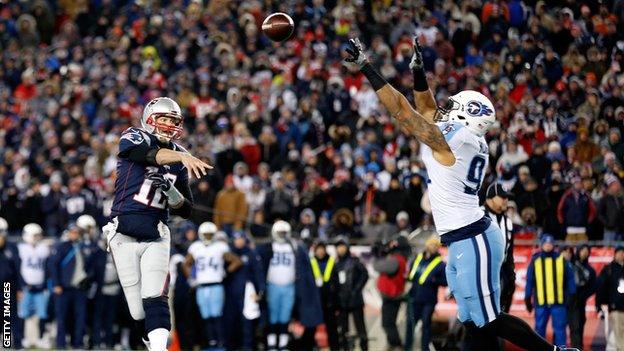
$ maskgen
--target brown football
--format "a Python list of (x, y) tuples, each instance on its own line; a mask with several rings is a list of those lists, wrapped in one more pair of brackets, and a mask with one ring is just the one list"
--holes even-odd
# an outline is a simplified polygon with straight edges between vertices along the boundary
[(287, 40), (292, 34), (294, 29), (294, 22), (292, 18), (288, 15), (284, 13), (278, 12), (270, 15), (265, 19), (262, 25), (262, 30), (267, 37), (274, 41), (279, 42)]

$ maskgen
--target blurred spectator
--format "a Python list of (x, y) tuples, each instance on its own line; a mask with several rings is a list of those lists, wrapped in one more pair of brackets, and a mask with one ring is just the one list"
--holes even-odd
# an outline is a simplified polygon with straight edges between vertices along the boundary
[(589, 265), (590, 247), (586, 245), (582, 245), (577, 248), (576, 252), (569, 261), (573, 268), (576, 286), (576, 294), (570, 297), (568, 304), (568, 322), (570, 329), (571, 345), (578, 348), (579, 350), (583, 349), (583, 342), (584, 330), (586, 319), (586, 306), (588, 298), (596, 292), (596, 271)]
[(539, 188), (537, 181), (534, 178), (530, 177), (520, 185), (522, 187), (516, 198), (516, 203), (520, 212), (529, 207), (535, 209), (536, 217), (535, 223), (542, 227), (545, 219), (544, 215), (548, 207), (546, 196)]
[(395, 221), (397, 214), (403, 210), (404, 206), (407, 201), (407, 195), (404, 189), (402, 189), (398, 178), (394, 176), (390, 179), (390, 183), (387, 191), (383, 191), (376, 197), (378, 206), (383, 209), (386, 214), (386, 220), (391, 223)]
[(598, 203), (598, 217), (604, 227), (604, 236), (603, 240), (608, 241), (617, 241), (622, 240), (622, 234), (624, 231), (624, 200), (622, 197), (620, 182), (617, 177), (611, 174), (605, 176), (606, 191), (604, 195)]
[(496, 169), (500, 171), (505, 167), (514, 167), (524, 162), (529, 158), (527, 154), (522, 147), (517, 144), (515, 140), (510, 139), (505, 145), (503, 152), (500, 158), (498, 159)]
[(368, 351), (368, 339), (365, 322), (364, 313), (364, 300), (362, 292), (369, 277), (366, 267), (350, 251), (348, 239), (345, 237), (337, 237), (335, 242), (336, 252), (335, 274), (338, 276), (338, 282), (337, 295), (338, 299), (337, 314), (340, 348), (345, 349), (349, 348), (349, 316), (352, 316), (359, 340), (359, 346), (362, 351)]
[(305, 208), (301, 213), (299, 217), (299, 221), (294, 230), (298, 233), (300, 239), (304, 240), (304, 242), (311, 242), (316, 239), (319, 238), (318, 225), (316, 222), (316, 216), (313, 211), (309, 208)]
[(316, 284), (320, 291), (321, 301), (325, 326), (327, 331), (330, 349), (339, 349), (338, 328), (336, 321), (337, 309), (336, 303), (337, 303), (338, 276), (334, 268), (337, 259), (327, 253), (326, 244), (324, 241), (317, 241), (313, 247), (313, 255), (310, 260)]
[(407, 316), (406, 348), (411, 348), (413, 331), (418, 321), (422, 321), (421, 350), (425, 350), (430, 349), (431, 337), (432, 317), (437, 303), (438, 289), (442, 286), (447, 286), (445, 271), (446, 266), (439, 252), (440, 242), (438, 235), (434, 234), (425, 242), (425, 250), (414, 257), (409, 266), (408, 280), (413, 283), (409, 292), (410, 306), (407, 311), (412, 314)]
[(624, 246), (619, 246), (615, 248), (614, 259), (610, 264), (604, 266), (598, 278), (596, 297), (596, 306), (598, 310), (608, 311), (609, 324), (613, 325), (613, 329), (615, 336), (615, 346), (624, 345), (624, 324), (622, 319), (624, 318), (624, 298), (622, 277), (624, 276)]
[(596, 208), (590, 196), (584, 191), (580, 177), (574, 176), (572, 180), (572, 187), (564, 193), (559, 203), (557, 211), (558, 220), (562, 225), (566, 235), (566, 240), (575, 241), (584, 241), (588, 240), (587, 232), (589, 223), (593, 221), (596, 216)]
[(215, 204), (216, 194), (209, 181), (203, 178), (198, 182), (192, 185), (192, 193), (194, 204), (190, 219), (195, 225), (199, 225), (204, 222), (212, 220), (214, 214), (209, 211), (211, 210)]
[(249, 239), (244, 232), (238, 231), (233, 233), (233, 242), (231, 246), (232, 253), (240, 258), (242, 265), (238, 270), (230, 274), (225, 281), (226, 297), (224, 315), (224, 321), (226, 328), (226, 349), (233, 349), (252, 350), (254, 346), (254, 326), (260, 316), (258, 304), (265, 295), (266, 281), (261, 268), (261, 260), (255, 249), (251, 247)]
[(84, 214), (95, 214), (95, 210), (96, 203), (92, 193), (89, 191), (83, 188), (83, 178), (73, 178), (69, 184), (67, 194), (64, 195), (61, 200), (61, 207), (62, 215), (66, 223), (75, 222), (77, 218)]
[(583, 163), (592, 162), (595, 157), (598, 156), (599, 152), (598, 146), (589, 138), (589, 131), (585, 128), (580, 128), (578, 131), (578, 136), (577, 140), (575, 144), (575, 148), (577, 155), (577, 160)]
[(409, 215), (404, 211), (400, 211), (396, 216), (396, 230), (398, 234), (404, 236), (408, 237), (409, 235), (412, 231), (413, 230), (410, 224), (410, 220)]
[[(541, 250), (533, 256), (527, 270), (527, 278), (524, 298), (527, 310), (531, 314), (535, 305), (535, 329), (542, 337), (546, 337), (546, 328), (551, 315), (554, 334), (554, 345), (566, 345), (566, 328), (567, 324), (566, 307), (567, 299), (572, 294), (576, 294), (576, 288), (573, 269), (564, 260), (564, 256), (554, 250), (554, 238), (549, 234), (543, 234), (540, 241), (541, 245)], [(553, 286), (552, 290), (546, 287)]]
[(48, 236), (59, 237), (61, 232), (63, 223), (63, 217), (61, 211), (61, 202), (64, 196), (63, 192), (61, 176), (57, 173), (50, 176), (50, 183), (49, 192), (44, 197), (42, 201), (42, 209), (44, 216), (44, 226), (46, 229), (46, 233)]
[[(66, 341), (66, 333), (70, 331), (72, 348), (84, 348), (83, 339), (86, 328), (86, 316), (87, 290), (94, 278), (93, 261), (81, 239), (82, 232), (76, 225), (72, 225), (67, 229), (66, 240), (57, 244), (51, 258), (51, 273), (54, 295), (55, 315), (57, 323), (57, 330), (56, 347), (65, 349)], [(73, 326), (73, 330), (68, 330), (68, 326)], [(71, 317), (72, 323), (67, 323)]]
[(232, 175), (228, 175), (225, 180), (224, 188), (216, 195), (215, 206), (214, 223), (221, 229), (230, 235), (235, 230), (242, 230), (247, 214), (247, 204), (244, 193), (235, 188)]
[(294, 206), (292, 198), (285, 186), (284, 176), (280, 173), (275, 173), (273, 177), (273, 185), (270, 191), (266, 195), (266, 199), (264, 203), (264, 210), (265, 216), (270, 223), (278, 219), (286, 220), (291, 218), (294, 210)]
[(407, 259), (410, 249), (406, 238), (402, 236), (398, 236), (380, 248), (382, 256), (378, 258), (374, 261), (374, 268), (380, 275), (377, 281), (377, 287), (382, 297), (382, 309), (381, 314), (382, 322), (382, 326), (385, 333), (388, 346), (390, 350), (399, 350), (402, 346), (402, 342), (398, 331), (396, 322), (398, 313), (401, 306), (406, 280)]
[(377, 207), (374, 207), (371, 214), (369, 218), (365, 218), (364, 223), (361, 228), (362, 233), (367, 243), (373, 243), (378, 240), (387, 241), (396, 233), (396, 228), (385, 220), (386, 214)]

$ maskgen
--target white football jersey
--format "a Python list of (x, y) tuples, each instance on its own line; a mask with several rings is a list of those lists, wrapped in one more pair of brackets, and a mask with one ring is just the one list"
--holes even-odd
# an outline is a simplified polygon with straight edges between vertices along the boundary
[(18, 243), (18, 250), (21, 261), (20, 273), (25, 283), (29, 285), (40, 285), (45, 283), (45, 263), (50, 254), (50, 250), (48, 246), (42, 243), (33, 246), (33, 245), (25, 243)]
[(195, 277), (197, 284), (204, 284), (221, 283), (226, 274), (224, 264), (224, 254), (230, 251), (229, 246), (224, 242), (219, 241), (211, 243), (207, 245), (201, 241), (196, 241), (188, 248), (188, 253), (194, 257)]
[(447, 167), (434, 160), (431, 148), (422, 144), (422, 158), (428, 173), (428, 185), (431, 208), (437, 231), (441, 235), (460, 228), (477, 221), (484, 216), (484, 212), (479, 205), (478, 191), (481, 186), (484, 174), (488, 164), (488, 147), (485, 139), (474, 134), (462, 125), (455, 122), (437, 123), (454, 155), (456, 160), (453, 166)]
[(283, 243), (273, 242), (272, 247), (273, 255), (269, 267), (267, 275), (267, 282), (278, 285), (286, 285), (294, 283), (295, 279), (295, 257), (292, 245), (286, 242)]

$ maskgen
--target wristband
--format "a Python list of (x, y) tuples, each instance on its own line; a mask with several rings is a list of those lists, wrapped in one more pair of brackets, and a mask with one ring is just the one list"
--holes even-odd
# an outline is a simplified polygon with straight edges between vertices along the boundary
[(415, 69), (412, 69), (413, 77), (413, 89), (418, 92), (424, 92), (428, 90), (429, 90), (426, 75), (423, 67)]
[(158, 153), (159, 149), (151, 149), (146, 153), (145, 158), (146, 162), (152, 165), (158, 166), (158, 164), (156, 160), (156, 154)]
[(387, 81), (377, 72), (375, 70), (370, 64), (371, 63), (366, 63), (360, 70), (366, 77), (369, 81), (373, 89), (376, 91), (380, 89), (387, 84)]
[(176, 187), (172, 184), (171, 185), (170, 189), (165, 192), (168, 198), (168, 203), (170, 206), (175, 207), (181, 203), (185, 199), (184, 197)]

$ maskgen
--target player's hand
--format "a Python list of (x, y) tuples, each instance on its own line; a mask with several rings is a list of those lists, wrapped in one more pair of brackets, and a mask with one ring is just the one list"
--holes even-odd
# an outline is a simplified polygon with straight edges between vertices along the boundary
[(194, 174), (196, 177), (198, 179), (207, 174), (207, 170), (213, 169), (213, 167), (204, 162), (188, 153), (182, 153), (180, 157), (181, 157), (181, 162), (187, 169), (189, 178), (191, 178)]
[(62, 294), (63, 290), (61, 286), (56, 286), (53, 288), (53, 292), (58, 295)]
[(24, 295), (23, 291), (19, 290), (18, 292), (17, 290), (16, 297), (18, 302), (21, 301)]
[(413, 42), (413, 46), (414, 52), (412, 56), (412, 58), (409, 65), (410, 69), (415, 70), (422, 69), (423, 67), (422, 47), (419, 43), (418, 38), (419, 37), (415, 36)]
[(525, 299), (525, 305), (528, 312), (531, 313), (533, 310), (533, 303), (532, 305), (531, 299)]
[(157, 172), (151, 172), (147, 173), (146, 178), (152, 181), (152, 186), (155, 188), (160, 188), (162, 191), (167, 192), (170, 188), (171, 190), (171, 182), (167, 179), (164, 176), (164, 175)]
[(350, 39), (348, 43), (349, 47), (345, 50), (349, 57), (344, 60), (349, 63), (354, 63), (361, 67), (362, 67), (369, 61), (364, 53), (364, 49), (358, 37), (354, 39)]

